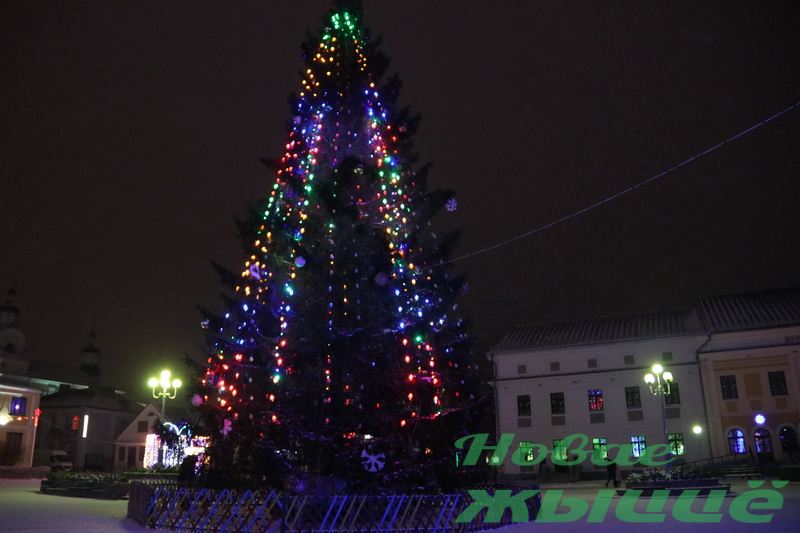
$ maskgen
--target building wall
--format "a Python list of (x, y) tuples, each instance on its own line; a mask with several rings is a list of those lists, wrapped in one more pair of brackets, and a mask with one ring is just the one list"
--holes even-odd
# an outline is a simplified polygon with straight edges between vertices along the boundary
[[(747, 449), (754, 447), (754, 433), (759, 427), (769, 432), (775, 459), (779, 461), (789, 459), (781, 446), (780, 435), (781, 429), (787, 425), (800, 435), (800, 377), (799, 371), (800, 346), (797, 342), (800, 328), (776, 328), (768, 330), (715, 334), (699, 357), (703, 371), (709, 429), (713, 454), (717, 456), (731, 453), (727, 434), (733, 429), (739, 429), (744, 433)], [(769, 372), (782, 372), (785, 377), (787, 394), (772, 395), (768, 378)], [(738, 398), (723, 398), (721, 376), (734, 376)], [(765, 417), (765, 424), (757, 424), (755, 418), (759, 413)]]
[[(648, 445), (665, 442), (660, 399), (651, 394), (642, 377), (655, 362), (660, 363), (673, 373), (675, 382), (679, 385), (680, 406), (669, 406), (669, 414), (676, 417), (666, 419), (667, 432), (683, 434), (686, 462), (707, 457), (710, 451), (707, 435), (694, 435), (691, 428), (697, 424), (705, 428), (702, 384), (695, 351), (708, 339), (705, 335), (688, 336), (590, 345), (523, 352), (501, 353), (494, 356), (497, 369), (496, 391), (498, 411), (497, 421), (499, 433), (516, 433), (518, 441), (524, 440), (543, 444), (552, 450), (553, 441), (574, 433), (585, 434), (589, 437), (605, 437), (609, 444), (628, 444), (632, 435), (644, 435)], [(592, 416), (589, 409), (588, 389), (602, 389), (604, 402), (602, 416)], [(565, 414), (562, 421), (551, 414), (550, 393), (559, 392), (564, 394)], [(625, 387), (639, 386), (641, 409), (627, 409)], [(531, 395), (532, 417), (519, 417), (517, 410), (517, 396)], [(520, 467), (507, 463), (503, 468), (504, 472), (512, 474), (520, 473)], [(629, 411), (641, 411), (641, 420), (636, 420), (635, 412), (629, 415)], [(671, 353), (671, 360), (664, 360), (663, 352)], [(551, 370), (551, 363), (558, 363), (559, 370)], [(586, 463), (584, 470), (597, 468)]]
[[(8, 449), (6, 459), (15, 461), (13, 466), (31, 466), (36, 436), (36, 412), (39, 407), (40, 392), (34, 389), (0, 384), (0, 414), (8, 415), (10, 419), (7, 424), (0, 426), (0, 453), (3, 453), (7, 446), (16, 447), (18, 441), (21, 453), (17, 454)], [(24, 412), (20, 410), (10, 411), (13, 398), (24, 398), (25, 407)]]
[(77, 469), (84, 468), (91, 469), (110, 470), (114, 466), (116, 447), (116, 438), (134, 417), (134, 413), (88, 407), (50, 407), (43, 413), (38, 447), (44, 449), (57, 449), (66, 451)]
[(155, 422), (161, 415), (159, 409), (151, 404), (143, 409), (141, 413), (120, 433), (116, 440), (114, 463), (114, 470), (119, 471), (135, 468), (142, 468), (143, 464), (145, 445), (148, 433), (152, 433)]

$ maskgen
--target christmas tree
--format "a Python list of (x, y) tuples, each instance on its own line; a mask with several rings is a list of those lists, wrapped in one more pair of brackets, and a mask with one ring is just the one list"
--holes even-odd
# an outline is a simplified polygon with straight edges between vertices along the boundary
[(411, 141), (420, 120), (406, 109), (394, 110), (400, 85), (396, 78), (383, 80), (388, 61), (363, 26), (360, 2), (338, 1), (324, 19), (324, 27), (303, 46), (305, 64), (282, 157), (268, 164), (274, 177), (269, 193), (240, 224), (247, 258), (240, 273), (220, 272), (227, 287), (224, 316), (207, 315), (210, 354), (195, 401), (214, 434), (212, 461), (225, 478), (265, 475), (274, 484), (292, 472), (302, 471), (347, 478), (353, 483), (407, 486), (432, 477), (430, 471), (454, 463), (453, 440), (465, 431), (466, 412), (474, 399), (476, 377), (456, 299), (462, 292), (463, 278), (451, 275), (443, 265), (455, 244), (456, 234), (438, 234), (430, 222), (443, 208), (455, 209), (453, 192), (426, 190), (427, 166), (418, 166)]

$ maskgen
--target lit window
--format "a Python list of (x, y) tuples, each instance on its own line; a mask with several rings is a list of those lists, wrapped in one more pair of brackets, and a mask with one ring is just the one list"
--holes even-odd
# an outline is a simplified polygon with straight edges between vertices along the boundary
[(529, 463), (533, 462), (534, 457), (533, 448), (533, 443), (529, 441), (520, 441), (519, 447), (520, 451), (520, 454), (524, 461)]
[(634, 457), (641, 457), (644, 453), (646, 446), (646, 441), (645, 436), (641, 435), (635, 435), (630, 437), (630, 440), (632, 449), (632, 453)]
[(589, 389), (588, 394), (589, 408), (590, 412), (596, 412), (603, 411), (604, 406), (603, 393), (602, 389)]
[(567, 451), (566, 446), (562, 445), (562, 439), (553, 440), (553, 447), (552, 456), (554, 461), (567, 461)]
[(756, 452), (760, 454), (772, 452), (772, 446), (771, 437), (769, 431), (763, 428), (760, 428), (754, 431), (754, 441)]
[(730, 453), (735, 454), (743, 454), (747, 452), (745, 444), (744, 433), (739, 429), (732, 429), (727, 434), (729, 443), (729, 447)]
[(685, 453), (683, 433), (669, 433), (668, 438), (669, 446), (672, 454), (677, 456), (686, 454)]
[(79, 431), (80, 427), (80, 416), (77, 415), (72, 417), (71, 422), (71, 430), (75, 432)]
[(606, 459), (608, 458), (608, 452), (607, 439), (604, 437), (592, 437), (592, 443), (593, 453), (601, 458)]
[(12, 397), (10, 402), (9, 413), (12, 416), (25, 416), (26, 414), (27, 399), (24, 397)]

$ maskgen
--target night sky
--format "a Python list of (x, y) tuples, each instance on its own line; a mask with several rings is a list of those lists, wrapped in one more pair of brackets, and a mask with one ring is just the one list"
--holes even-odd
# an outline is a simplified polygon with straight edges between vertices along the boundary
[[(316, 29), (330, 2), (319, 0), (223, 2), (108, 1), (52, 2), (26, 0), (0, 2), (0, 290), (16, 284), (29, 358), (76, 366), (90, 329), (98, 330), (104, 380), (144, 398), (144, 379), (165, 364), (182, 371), (182, 354), (202, 355), (197, 303), (219, 308), (220, 285), (208, 262), (213, 259), (237, 271), (243, 258), (233, 218), (249, 202), (265, 194), (273, 179), (258, 158), (278, 156), (285, 140), (289, 93), (299, 88), (300, 46), (306, 29)], [(463, 228), (461, 255), (548, 222), (650, 176), (800, 100), (800, 5), (797, 1), (652, 2), (431, 0), (365, 1), (366, 19), (404, 81), (403, 101), (424, 115), (416, 146), (423, 159), (434, 162), (431, 185), (457, 189), (459, 209), (440, 218), (441, 228)], [(646, 188), (543, 233), (454, 265), (470, 277), (468, 300), (478, 340), (489, 345), (516, 323), (633, 312), (690, 304), (697, 296), (800, 285), (800, 108), (768, 126)]]

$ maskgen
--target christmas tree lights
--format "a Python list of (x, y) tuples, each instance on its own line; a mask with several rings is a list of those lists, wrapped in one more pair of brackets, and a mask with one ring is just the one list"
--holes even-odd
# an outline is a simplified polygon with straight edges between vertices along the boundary
[[(305, 65), (283, 154), (274, 165), (274, 181), (265, 200), (242, 227), (248, 256), (234, 284), (225, 315), (208, 317), (211, 350), (197, 403), (216, 427), (217, 448), (233, 449), (260, 443), (286, 463), (304, 463), (304, 469), (327, 470), (308, 453), (311, 448), (341, 458), (353, 456), (360, 463), (362, 450), (355, 445), (385, 448), (388, 471), (402, 462), (390, 450), (410, 446), (417, 449), (429, 431), (421, 426), (434, 424), (439, 417), (462, 410), (473, 377), (456, 302), (463, 282), (436, 265), (445, 260), (453, 246), (453, 236), (434, 233), (430, 221), (453, 197), (452, 192), (426, 191), (425, 168), (415, 169), (411, 141), (417, 120), (406, 112), (394, 112), (397, 83), (380, 84), (386, 61), (364, 30), (359, 2), (339, 1), (328, 15), (318, 38), (305, 45)], [(453, 442), (428, 443), (444, 452)], [(431, 447), (423, 446), (424, 455), (435, 455)]]

